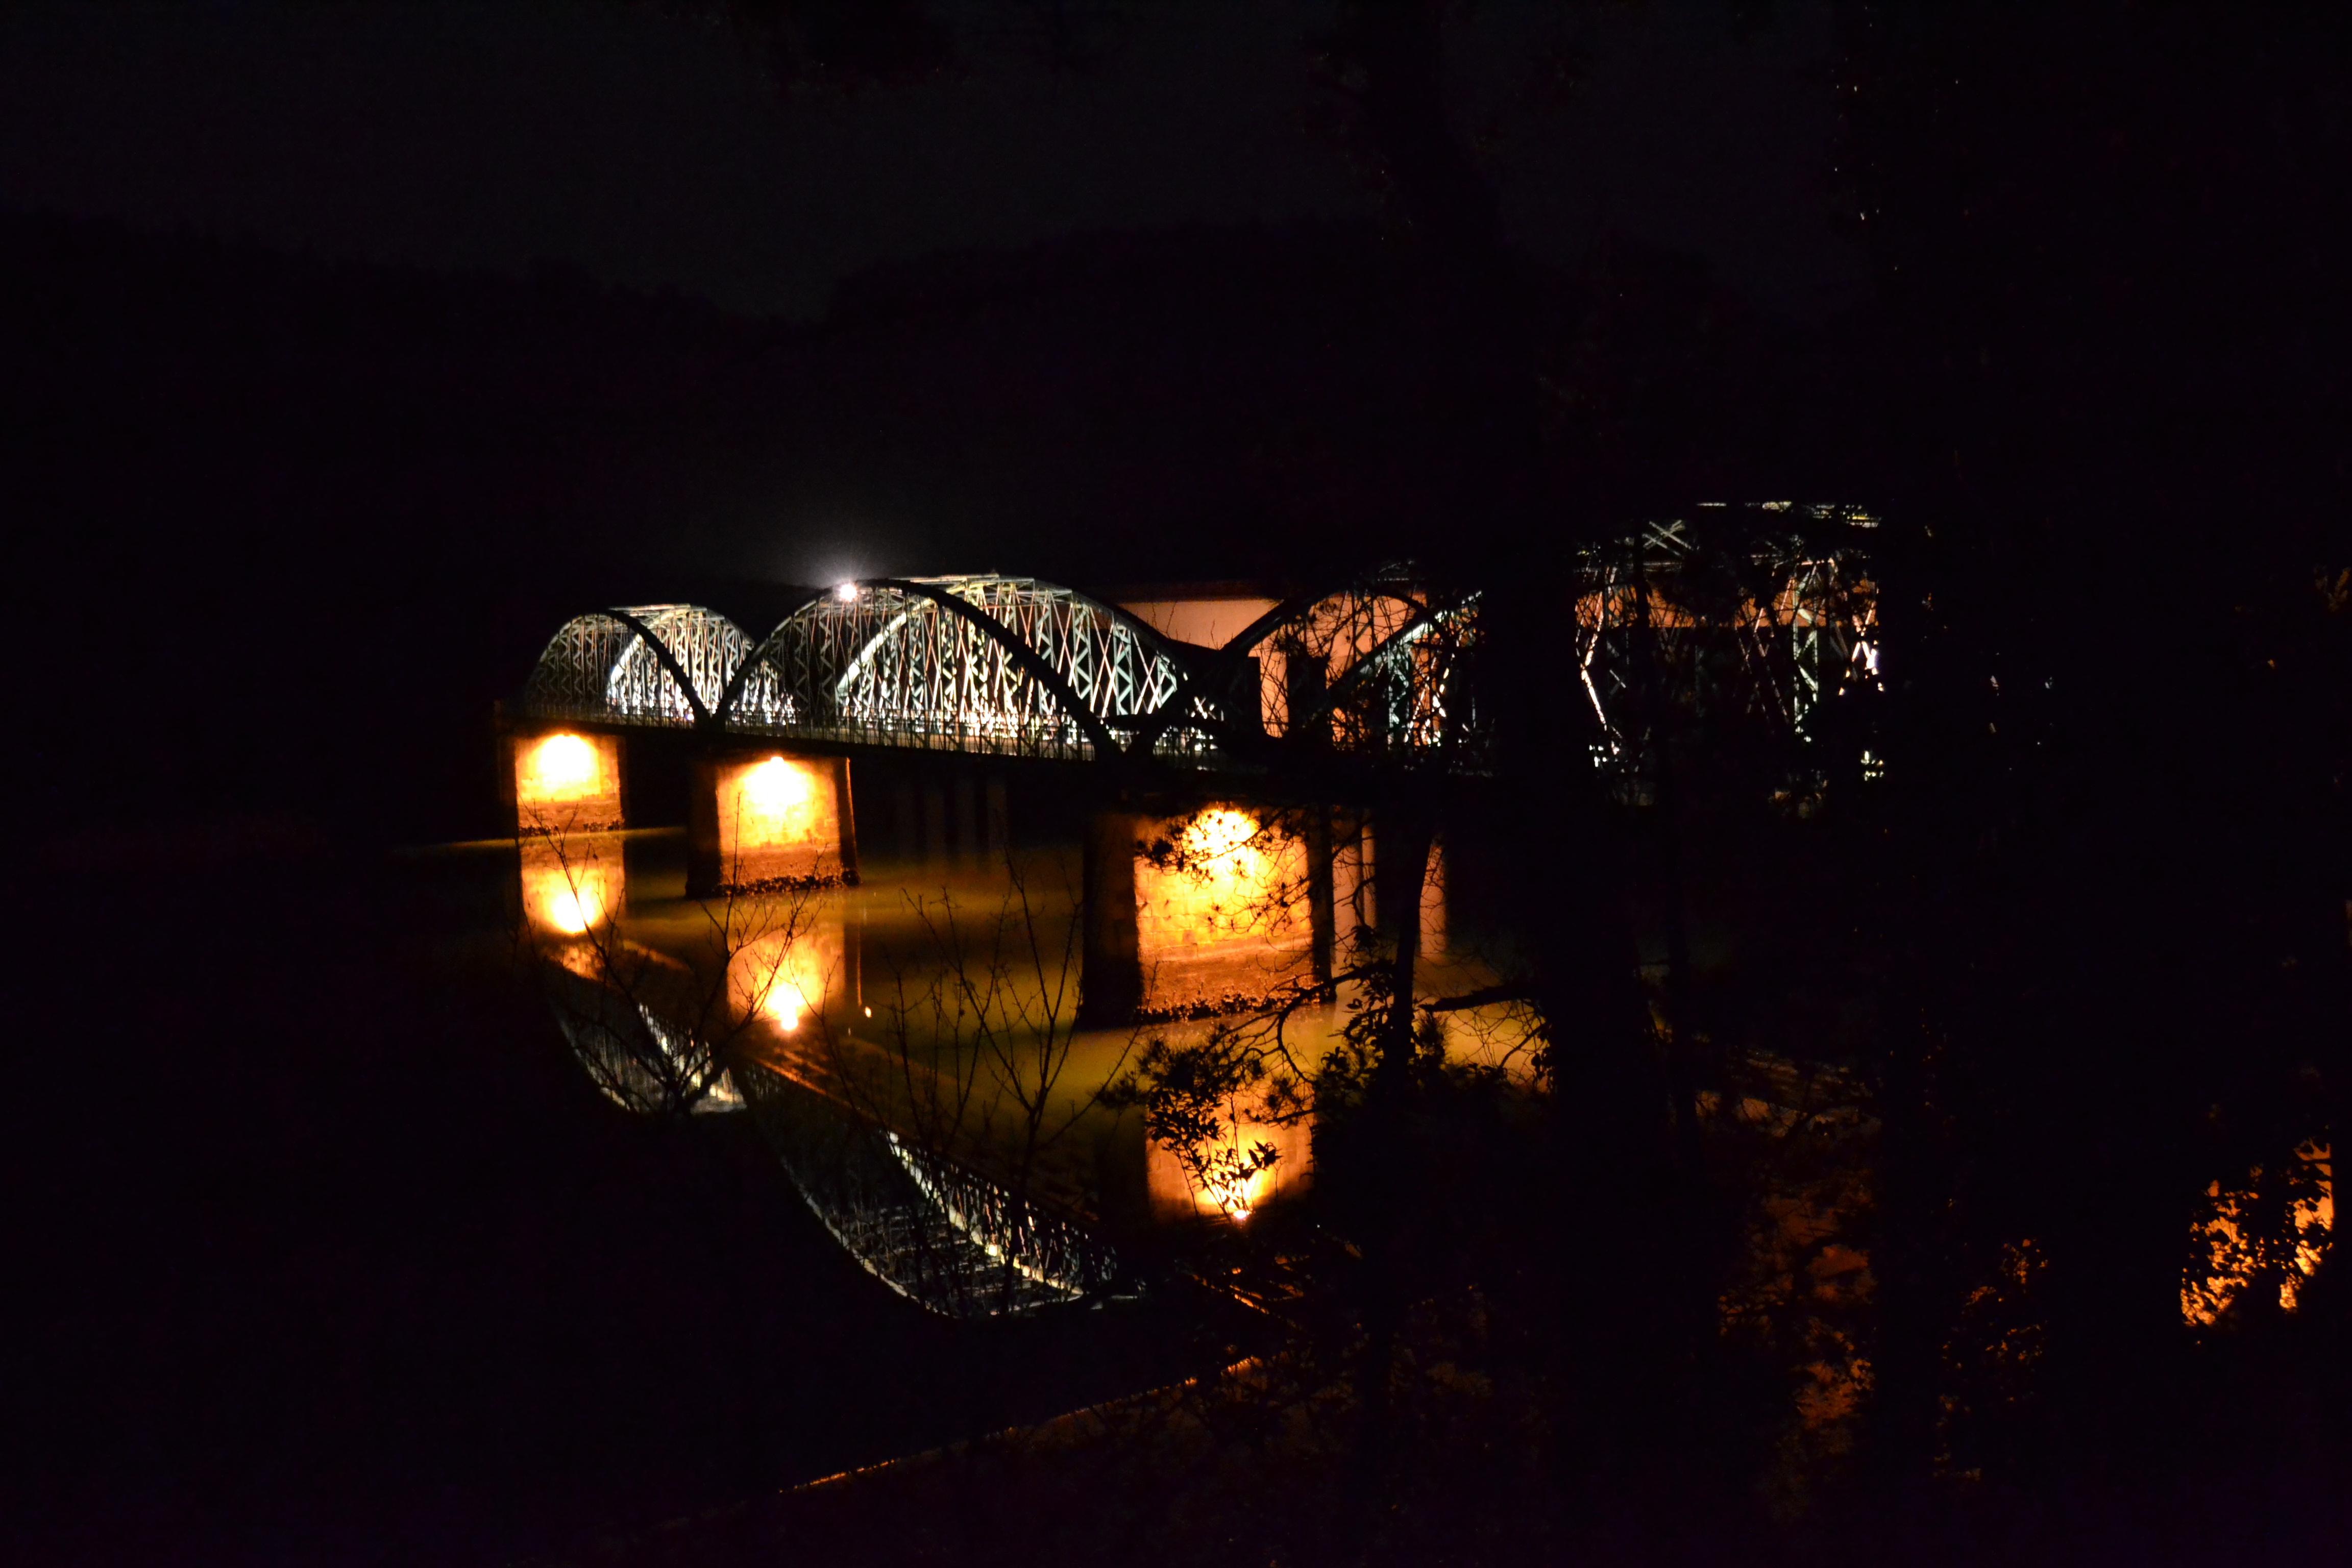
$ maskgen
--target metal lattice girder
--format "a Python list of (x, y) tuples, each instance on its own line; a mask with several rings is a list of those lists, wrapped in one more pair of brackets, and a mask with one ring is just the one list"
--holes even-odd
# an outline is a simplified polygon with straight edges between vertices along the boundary
[(1227, 644), (1220, 656), (1234, 668), (1242, 658), (1255, 658), (1258, 674), (1258, 723), (1273, 738), (1346, 753), (1444, 759), (1448, 764), (1475, 766), (1478, 759), (1472, 654), (1477, 640), (1477, 595), (1434, 595), (1405, 568), (1392, 568), (1331, 590), (1290, 600), (1267, 614)]
[[(1121, 752), (1131, 734), (1173, 703), (1181, 710), (1190, 699), (1183, 670), (1148, 626), (1071, 590), (1023, 578), (981, 576), (882, 581), (854, 584), (809, 603), (785, 620), (752, 654), (723, 709), (721, 721), (731, 731), (856, 742), (1073, 758)], [(1207, 735), (1197, 721), (1168, 727), (1154, 743), (1162, 752), (1205, 752)]]
[(1473, 594), (1451, 604), (1427, 606), (1381, 645), (1361, 658), (1332, 689), (1326, 701), (1333, 727), (1333, 745), (1344, 752), (1441, 757), (1464, 765), (1474, 765), (1483, 758), (1483, 739), (1475, 696), (1475, 657), (1479, 637), (1479, 595)]
[(1584, 552), (1577, 584), (1575, 651), (1580, 684), (1604, 735), (1605, 762), (1637, 766), (1668, 712), (1758, 720), (1801, 742), (1812, 739), (1822, 707), (1842, 690), (1876, 679), (1879, 656), (1875, 589), (1853, 531), (1875, 526), (1873, 520), (1848, 508), (1760, 508), (1776, 515), (1729, 548), (1705, 548), (1700, 529), (1685, 521), (1654, 524), (1636, 538)]
[(560, 630), (542, 653), (524, 690), (524, 708), (537, 717), (691, 728), (717, 710), (730, 679), (751, 650), (751, 638), (726, 617), (696, 605), (665, 605), (622, 608), (579, 616)]

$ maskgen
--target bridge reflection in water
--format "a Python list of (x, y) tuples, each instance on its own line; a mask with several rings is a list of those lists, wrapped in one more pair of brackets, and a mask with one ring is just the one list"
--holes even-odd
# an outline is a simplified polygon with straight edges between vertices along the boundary
[[(706, 902), (684, 898), (675, 835), (544, 835), (523, 845), (520, 900), (551, 1008), (583, 1071), (617, 1106), (646, 1116), (747, 1111), (811, 1211), (846, 1251), (884, 1286), (931, 1310), (960, 1318), (1015, 1314), (1134, 1289), (1115, 1240), (1158, 1218), (1237, 1216), (1305, 1183), (1309, 1152), (1305, 1128), (1285, 1129), (1285, 1165), (1244, 1194), (1204, 1192), (1165, 1151), (1147, 1151), (1139, 1118), (1097, 1105), (1097, 1091), (1129, 1059), (1126, 1031), (1072, 1031), (1052, 1022), (1051, 974), (974, 956), (1005, 934), (990, 918), (1003, 889), (968, 877), (951, 897), (891, 887), (794, 889)], [(1076, 915), (1066, 903), (1031, 911), (1043, 950), (1058, 951)], [(938, 945), (951, 926), (963, 949)]]
[[(887, 866), (860, 886), (793, 887), (700, 899), (685, 897), (688, 846), (676, 832), (545, 834), (523, 843), (520, 900), (551, 1008), (583, 1070), (614, 1104), (646, 1116), (747, 1111), (816, 1217), (862, 1266), (890, 1289), (938, 1312), (961, 1317), (1025, 1311), (1132, 1289), (1123, 1258), (1161, 1226), (1239, 1225), (1305, 1191), (1313, 1177), (1312, 1126), (1236, 1100), (1210, 1144), (1181, 1152), (1149, 1140), (1139, 1113), (1101, 1105), (1099, 1091), (1129, 1067), (1143, 1039), (1199, 1039), (1217, 1020), (1177, 1017), (1139, 1026), (1072, 1029), (1064, 955), (1076, 964), (1076, 847), (1024, 850), (1015, 857), (1029, 902), (1007, 925), (1008, 874)], [(1223, 963), (1232, 973), (1295, 972), (1294, 934), (1244, 933)], [(1288, 1039), (1302, 1059), (1320, 1058), (1349, 1015), (1334, 1004), (1293, 1016)], [(1425, 946), (1423, 973), (1442, 992), (1475, 991), (1490, 978), (1475, 959)], [(1481, 1058), (1480, 1013), (1443, 1014), (1455, 1059)]]
[[(943, 1313), (1015, 1311), (1104, 1292), (1122, 1279), (1109, 1239), (1160, 1221), (1240, 1223), (1303, 1185), (1312, 1163), (1308, 1129), (1237, 1104), (1206, 1149), (1146, 1149), (1139, 1119), (1098, 1103), (1144, 1027), (1176, 1043), (1220, 1011), (1335, 981), (1358, 934), (1406, 924), (1375, 897), (1381, 843), (1408, 850), (1426, 990), (1463, 1000), (1495, 979), (1453, 951), (1447, 892), (1457, 822), (1382, 824), (1380, 803), (1398, 779), (1472, 790), (1489, 772), (1482, 593), (1389, 568), (1285, 595), (1137, 594), (1116, 603), (1033, 579), (993, 575), (870, 580), (803, 592), (765, 637), (695, 605), (622, 606), (574, 617), (548, 642), (502, 726), (524, 852), (521, 902), (575, 1052), (606, 1094), (631, 1109), (673, 1114), (741, 1102), (767, 1133), (812, 1209), (889, 1287)], [(1627, 695), (1661, 659), (1675, 690), (1757, 705), (1771, 725), (1827, 759), (1835, 699), (1877, 683), (1875, 596), (1860, 543), (1874, 522), (1849, 509), (1770, 507), (1727, 601), (1681, 522), (1596, 552), (1563, 582), (1554, 684), (1622, 792), (1641, 799), (1658, 709)], [(968, 879), (979, 862), (1006, 868), (1008, 783), (1017, 777), (1080, 842), (1030, 851), (1038, 886), (1068, 891), (1016, 941), (970, 928), (1007, 889)], [(624, 789), (691, 755), (685, 871), (649, 898), (623, 867)], [(862, 880), (857, 816), (887, 807), (904, 862), (947, 843), (950, 782), (966, 895), (961, 908)], [(1286, 1026), (1296, 1060), (1318, 1061), (1344, 1015), (1329, 995)], [(1475, 1057), (1481, 1014), (1466, 1006), (1441, 1022)], [(1791, 764), (1791, 800), (1826, 774), (1826, 760)]]

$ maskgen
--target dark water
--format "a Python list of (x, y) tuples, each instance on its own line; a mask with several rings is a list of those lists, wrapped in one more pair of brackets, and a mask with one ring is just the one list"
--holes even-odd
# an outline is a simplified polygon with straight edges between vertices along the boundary
[(883, 1290), (816, 1223), (742, 1116), (660, 1126), (613, 1107), (576, 1068), (538, 992), (517, 977), (505, 911), (512, 853), (349, 854), (295, 833), (94, 843), (45, 855), (29, 881), (8, 1182), (17, 1205), (9, 1521), (34, 1561), (489, 1561), (559, 1550), (977, 1430), (1044, 1415), (1191, 1369), (1224, 1348), (1189, 1307), (1170, 1300), (1014, 1322), (953, 1324)]

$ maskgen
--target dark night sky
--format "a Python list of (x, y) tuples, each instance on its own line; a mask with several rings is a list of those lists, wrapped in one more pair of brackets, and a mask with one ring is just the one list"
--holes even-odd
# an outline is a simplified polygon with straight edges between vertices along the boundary
[[(911, 85), (781, 92), (741, 37), (646, 0), (13, 0), (0, 12), (0, 253), (26, 279), (1, 290), (0, 400), (26, 451), (5, 510), (47, 553), (41, 575), (81, 584), (143, 634), (110, 644), (121, 678), (171, 686), (184, 804), (244, 798), (289, 773), (248, 742), (286, 701), (274, 649), (288, 636), (357, 649), (361, 664), (296, 667), (323, 691), (363, 682), (396, 696), (442, 783), (385, 782), (400, 800), (477, 805), (469, 726), (578, 605), (694, 597), (758, 623), (778, 585), (876, 573), (1006, 569), (1085, 584), (1328, 569), (1452, 516), (1475, 460), (1457, 336), (1413, 285), (1376, 175), (1350, 151), (1308, 47), (1334, 0), (1132, 0), (1098, 63), (1063, 74), (992, 26), (1024, 11), (1011, 0), (935, 0), (960, 29), (957, 69)], [(1829, 213), (1833, 111), (1827, 5), (1791, 0), (1747, 33), (1731, 0), (1583, 5), (1493, 0), (1455, 14), (1448, 98), (1494, 178), (1511, 241), (1535, 264), (1572, 269), (1599, 246), (1697, 257), (1715, 283), (1670, 260), (1656, 298), (1620, 291), (1634, 335), (1662, 321), (1664, 381), (1690, 355), (1714, 403), (1646, 422), (1706, 458), (1716, 406), (1805, 410), (1751, 323), (1709, 337), (1722, 285), (1801, 331), (1859, 300), (1865, 271)], [(239, 619), (239, 712), (167, 653), (164, 606), (188, 595), (268, 599), (289, 620)], [(421, 669), (394, 627), (448, 627)], [(1775, 424), (1738, 450), (1802, 452)], [(96, 809), (54, 780), (44, 810)], [(1580, 67), (1565, 92), (1544, 63), (1567, 52)]]
[[(517, 270), (545, 258), (636, 289), (679, 288), (745, 313), (814, 316), (837, 281), (872, 265), (945, 250), (1013, 248), (1076, 231), (1373, 216), (1379, 196), (1334, 137), (1311, 128), (1314, 89), (1301, 41), (1330, 15), (1328, 0), (1198, 0), (1127, 5), (1118, 47), (1086, 74), (1054, 76), (1015, 47), (966, 33), (961, 71), (921, 85), (782, 97), (727, 31), (622, 0), (180, 0), (162, 5), (16, 0), (0, 18), (0, 200), (14, 206), (250, 239), (343, 259)], [(1727, 282), (1779, 313), (1812, 318), (1851, 297), (1862, 270), (1824, 215), (1830, 127), (1826, 7), (1793, 3), (1743, 37), (1726, 0), (1657, 0), (1633, 7), (1491, 3), (1473, 9), (1449, 42), (1463, 125), (1485, 139), (1515, 241), (1539, 259), (1571, 262), (1603, 231), (1706, 257)], [(1544, 48), (1563, 42), (1580, 52), (1584, 79), (1563, 99), (1534, 89)], [(974, 0), (943, 11), (982, 20), (998, 13)]]

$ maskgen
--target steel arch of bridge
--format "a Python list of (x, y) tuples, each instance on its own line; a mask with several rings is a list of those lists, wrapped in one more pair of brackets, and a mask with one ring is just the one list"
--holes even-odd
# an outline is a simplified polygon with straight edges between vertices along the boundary
[(1073, 590), (1021, 577), (870, 580), (810, 596), (757, 644), (724, 616), (695, 605), (620, 607), (576, 617), (544, 648), (523, 693), (522, 709), (536, 717), (858, 743), (1063, 758), (1116, 757), (1144, 749), (1163, 756), (1207, 755), (1226, 726), (1217, 705), (1201, 696), (1193, 675), (1150, 626)]
[(695, 605), (659, 605), (610, 609), (576, 617), (560, 629), (542, 652), (524, 689), (523, 706), (540, 717), (680, 728), (707, 726), (722, 700), (728, 680), (751, 647), (749, 637), (724, 616)]
[[(1197, 677), (1204, 689), (1223, 693), (1226, 721), (1218, 737), (1238, 754), (1266, 754), (1283, 745), (1409, 761), (1443, 760), (1455, 766), (1475, 766), (1479, 759), (1466, 657), (1476, 640), (1478, 593), (1433, 594), (1408, 566), (1397, 564), (1280, 601), (1219, 647)], [(1232, 711), (1245, 697), (1253, 711)], [(1243, 679), (1255, 661), (1255, 681)]]
[(1705, 548), (1683, 521), (1654, 524), (1638, 536), (1587, 551), (1575, 605), (1573, 647), (1580, 693), (1599, 725), (1603, 766), (1623, 774), (1642, 770), (1672, 712), (1743, 719), (1803, 745), (1818, 740), (1824, 706), (1843, 692), (1877, 685), (1880, 651), (1876, 586), (1853, 531), (1875, 528), (1875, 520), (1849, 508), (1807, 507), (1797, 523), (1749, 538), (1735, 551)]
[(749, 656), (728, 689), (719, 723), (732, 733), (795, 735), (829, 741), (1060, 758), (1114, 757), (1135, 752), (1139, 732), (1157, 752), (1204, 752), (1215, 715), (1198, 702), (1192, 674), (1152, 629), (1126, 613), (1068, 589), (1026, 578), (986, 576), (938, 579), (882, 579), (853, 584), (805, 601)]

